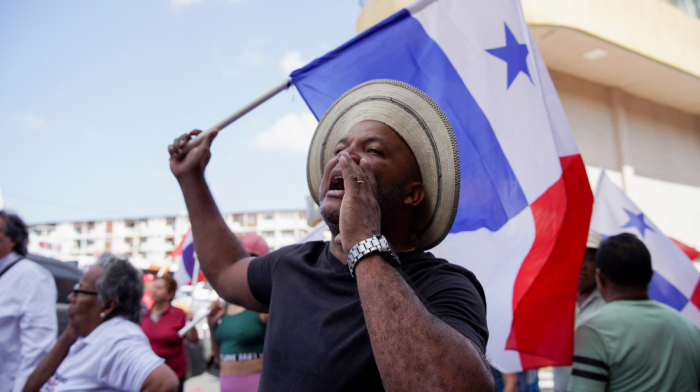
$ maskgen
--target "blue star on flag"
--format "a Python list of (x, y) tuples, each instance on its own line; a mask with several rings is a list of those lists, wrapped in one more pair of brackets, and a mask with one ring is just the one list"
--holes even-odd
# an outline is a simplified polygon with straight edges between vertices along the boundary
[(630, 220), (621, 228), (634, 227), (638, 230), (641, 234), (643, 238), (645, 234), (645, 228), (653, 232), (655, 231), (644, 222), (644, 214), (642, 213), (638, 214), (634, 214), (634, 213), (626, 209), (624, 209)]
[(487, 52), (494, 56), (499, 58), (507, 63), (507, 75), (508, 79), (507, 88), (509, 88), (520, 72), (525, 73), (532, 83), (532, 81), (527, 64), (527, 58), (529, 51), (526, 44), (519, 44), (508, 26), (504, 23), (505, 27), (506, 41), (506, 46), (498, 48), (488, 49)]

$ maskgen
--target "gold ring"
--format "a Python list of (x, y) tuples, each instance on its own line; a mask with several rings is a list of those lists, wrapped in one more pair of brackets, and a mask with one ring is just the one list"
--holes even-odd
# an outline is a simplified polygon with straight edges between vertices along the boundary
[(364, 184), (365, 182), (361, 180), (357, 180), (357, 184)]

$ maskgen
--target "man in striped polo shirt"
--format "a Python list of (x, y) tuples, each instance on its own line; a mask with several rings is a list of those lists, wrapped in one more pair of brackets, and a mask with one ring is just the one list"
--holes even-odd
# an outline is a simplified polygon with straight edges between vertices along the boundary
[(609, 238), (601, 243), (596, 258), (597, 264), (596, 277), (598, 288), (606, 304), (576, 329), (575, 348), (572, 376), (567, 390), (575, 392), (611, 391), (698, 391), (700, 383), (700, 331), (692, 322), (675, 310), (649, 298), (647, 288), (653, 274), (651, 257), (645, 245), (635, 235), (625, 233)]

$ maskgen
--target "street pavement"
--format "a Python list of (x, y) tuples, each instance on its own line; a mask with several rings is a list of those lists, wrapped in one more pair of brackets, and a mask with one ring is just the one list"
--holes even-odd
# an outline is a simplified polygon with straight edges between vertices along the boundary
[(185, 381), (184, 392), (219, 392), (220, 390), (219, 381), (217, 377), (211, 374), (205, 372), (199, 376), (193, 377)]
[[(184, 392), (218, 392), (220, 391), (218, 378), (206, 372), (201, 375), (188, 379), (185, 383)], [(540, 369), (538, 376), (539, 376), (539, 385), (542, 392), (548, 392), (552, 391), (553, 385), (553, 376), (551, 367)]]

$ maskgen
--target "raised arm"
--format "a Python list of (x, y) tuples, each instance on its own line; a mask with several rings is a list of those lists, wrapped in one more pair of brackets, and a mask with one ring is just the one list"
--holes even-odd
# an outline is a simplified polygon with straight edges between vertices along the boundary
[[(494, 391), (494, 382), (488, 364), (479, 348), (469, 339), (428, 311), (413, 290), (397, 270), (376, 253), (368, 256), (358, 263), (355, 270), (359, 295), (373, 352), (385, 390), (390, 391), (420, 390), (425, 391)], [(343, 153), (340, 159), (345, 183), (345, 192), (340, 213), (340, 239), (345, 256), (356, 243), (379, 233), (380, 222), (379, 207), (375, 196), (376, 184), (371, 168), (363, 159), (358, 166), (350, 156)], [(372, 186), (358, 186), (356, 179)]]
[(202, 131), (195, 130), (176, 139), (169, 147), (171, 170), (179, 182), (189, 214), (191, 223), (195, 249), (203, 272), (218, 294), (227, 301), (258, 311), (267, 311), (265, 307), (255, 300), (250, 291), (247, 279), (247, 270), (250, 259), (249, 255), (226, 224), (212, 196), (203, 173), (211, 156), (210, 146), (218, 132), (209, 133), (200, 145), (185, 153), (183, 148), (189, 139)]
[(218, 342), (216, 339), (215, 332), (218, 325), (218, 321), (222, 318), (225, 312), (226, 308), (224, 304), (222, 304), (220, 300), (215, 300), (210, 306), (210, 312), (207, 318), (207, 322), (209, 327), (212, 352), (214, 363), (219, 364), (219, 358), (220, 350)]

